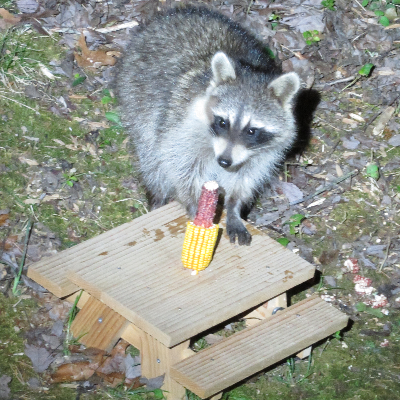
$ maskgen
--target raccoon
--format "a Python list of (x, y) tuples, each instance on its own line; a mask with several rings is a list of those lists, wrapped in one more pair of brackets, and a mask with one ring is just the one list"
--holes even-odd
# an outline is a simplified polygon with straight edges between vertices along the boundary
[(227, 213), (226, 230), (232, 244), (237, 238), (239, 245), (250, 245), (251, 237), (241, 219), (241, 210), (252, 203), (255, 197), (270, 180), (296, 138), (296, 126), (293, 114), (293, 100), (300, 87), (300, 80), (296, 73), (283, 74), (271, 58), (267, 47), (241, 26), (224, 16), (208, 9), (189, 6), (168, 11), (157, 16), (134, 33), (117, 70), (116, 83), (117, 94), (122, 110), (123, 120), (135, 144), (142, 179), (155, 207), (162, 205), (173, 199), (180, 201), (186, 208), (190, 217), (195, 215), (202, 185), (207, 181), (216, 180), (223, 189)]

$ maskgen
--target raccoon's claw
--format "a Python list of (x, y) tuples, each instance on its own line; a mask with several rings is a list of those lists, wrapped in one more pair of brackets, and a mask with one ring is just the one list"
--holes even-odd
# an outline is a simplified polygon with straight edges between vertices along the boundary
[(230, 239), (230, 243), (235, 243), (237, 237), (239, 246), (240, 245), (250, 245), (252, 238), (252, 236), (241, 222), (238, 221), (232, 224), (227, 224), (227, 233)]

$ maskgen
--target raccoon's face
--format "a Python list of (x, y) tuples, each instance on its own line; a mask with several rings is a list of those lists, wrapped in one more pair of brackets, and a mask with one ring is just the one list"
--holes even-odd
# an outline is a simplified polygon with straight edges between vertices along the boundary
[(229, 171), (235, 171), (243, 165), (249, 158), (259, 154), (268, 154), (275, 155), (282, 152), (291, 145), (295, 134), (294, 118), (291, 110), (284, 109), (281, 104), (268, 93), (268, 85), (264, 83), (264, 87), (256, 82), (244, 82), (238, 78), (234, 85), (230, 84), (220, 85), (213, 90), (208, 102), (209, 108), (208, 114), (212, 145), (215, 153), (215, 158), (220, 166)]
[(211, 125), (212, 141), (216, 159), (219, 165), (226, 169), (235, 169), (242, 165), (256, 150), (268, 144), (273, 138), (274, 134), (266, 129), (260, 124), (252, 124), (249, 118), (237, 118), (220, 112), (212, 115), (214, 119)]
[(213, 57), (211, 63), (212, 79), (205, 96), (199, 97), (194, 104), (194, 117), (203, 124), (208, 124), (216, 161), (223, 168), (229, 171), (236, 171), (254, 155), (262, 153), (268, 156), (273, 156), (271, 162), (281, 157), (285, 149), (290, 147), (293, 142), (295, 134), (295, 126), (291, 103), (301, 84), (296, 73), (289, 73), (276, 77), (272, 77), (266, 73), (257, 73), (247, 69), (243, 70), (234, 70), (239, 67), (222, 52), (217, 52)]
[(295, 129), (291, 101), (298, 90), (300, 84), (298, 76), (293, 73), (282, 75), (273, 79), (266, 74), (255, 73), (247, 70), (235, 71), (235, 64), (223, 52), (217, 52), (212, 59), (212, 67), (213, 79), (208, 90), (205, 113), (208, 117), (212, 142), (216, 160), (221, 167), (229, 171), (234, 171), (240, 168), (253, 155), (267, 152), (272, 155), (280, 154), (293, 143)]

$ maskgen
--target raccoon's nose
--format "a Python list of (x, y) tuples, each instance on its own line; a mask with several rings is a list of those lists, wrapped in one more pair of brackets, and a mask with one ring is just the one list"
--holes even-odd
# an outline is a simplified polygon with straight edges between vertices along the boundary
[(225, 158), (219, 157), (217, 161), (218, 161), (219, 165), (224, 168), (227, 168), (231, 166), (232, 164), (232, 160), (227, 159)]

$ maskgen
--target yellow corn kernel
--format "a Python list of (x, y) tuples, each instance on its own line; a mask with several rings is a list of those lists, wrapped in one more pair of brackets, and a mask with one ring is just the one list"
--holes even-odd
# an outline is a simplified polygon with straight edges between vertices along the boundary
[(192, 222), (188, 222), (184, 240), (182, 255), (182, 260), (184, 267), (197, 271), (204, 270), (209, 264), (212, 258), (215, 244), (217, 239), (219, 226), (216, 224), (209, 228), (200, 227), (195, 225)]

